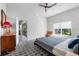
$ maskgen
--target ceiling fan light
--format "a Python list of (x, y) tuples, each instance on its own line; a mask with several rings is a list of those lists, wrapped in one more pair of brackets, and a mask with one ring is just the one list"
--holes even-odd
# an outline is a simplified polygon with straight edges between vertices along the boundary
[(45, 8), (45, 13), (47, 10), (47, 8), (50, 8), (56, 5), (58, 3), (53, 3), (52, 5), (52, 2), (50, 6), (50, 3), (43, 3), (45, 4), (41, 4), (39, 5)]

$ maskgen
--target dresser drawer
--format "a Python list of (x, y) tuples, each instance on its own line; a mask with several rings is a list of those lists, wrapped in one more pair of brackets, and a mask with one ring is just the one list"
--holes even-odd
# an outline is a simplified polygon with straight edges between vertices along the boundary
[(4, 51), (9, 51), (7, 52), (15, 50), (16, 37), (15, 35), (10, 35), (12, 36), (2, 36), (1, 39), (1, 52)]

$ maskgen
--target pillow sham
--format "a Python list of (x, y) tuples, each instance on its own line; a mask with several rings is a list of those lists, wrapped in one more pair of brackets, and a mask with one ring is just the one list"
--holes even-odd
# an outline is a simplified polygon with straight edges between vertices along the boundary
[(71, 41), (70, 41), (68, 45), (68, 48), (73, 49), (74, 46), (79, 43), (79, 39), (75, 39)]

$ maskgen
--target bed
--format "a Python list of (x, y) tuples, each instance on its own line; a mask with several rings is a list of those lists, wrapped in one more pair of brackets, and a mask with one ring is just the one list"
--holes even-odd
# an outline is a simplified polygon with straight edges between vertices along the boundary
[(51, 53), (57, 56), (67, 56), (65, 55), (69, 56), (67, 55), (76, 56), (78, 55), (73, 53), (73, 49), (69, 49), (68, 46), (69, 42), (73, 39), (71, 38), (69, 38), (69, 39), (65, 37), (61, 36), (54, 36), (52, 37), (47, 37), (37, 38), (35, 42), (34, 43), (46, 50)]
[(62, 36), (53, 36), (51, 37), (47, 37), (37, 38), (35, 42), (34, 43), (40, 46), (49, 52), (52, 53), (52, 49), (58, 44), (64, 41), (65, 39), (66, 41), (66, 38)]

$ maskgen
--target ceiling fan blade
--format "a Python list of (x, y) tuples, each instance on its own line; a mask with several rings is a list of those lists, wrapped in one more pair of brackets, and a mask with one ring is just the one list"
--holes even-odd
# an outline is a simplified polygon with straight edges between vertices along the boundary
[(58, 3), (54, 3), (54, 4), (47, 7), (48, 8), (50, 8), (56, 5)]
[(43, 5), (39, 4), (39, 6), (46, 7)]

